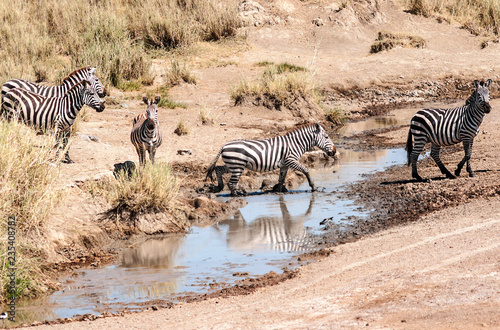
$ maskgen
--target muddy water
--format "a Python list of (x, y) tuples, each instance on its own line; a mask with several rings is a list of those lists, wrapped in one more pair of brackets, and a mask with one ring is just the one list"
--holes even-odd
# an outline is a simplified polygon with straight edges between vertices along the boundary
[[(208, 292), (234, 283), (243, 276), (256, 276), (272, 271), (282, 272), (283, 267), (294, 268), (298, 263), (291, 257), (313, 249), (314, 241), (323, 230), (320, 221), (329, 217), (340, 226), (353, 217), (367, 216), (369, 210), (363, 209), (342, 198), (342, 185), (362, 179), (365, 173), (382, 170), (388, 166), (405, 163), (406, 153), (401, 149), (366, 151), (340, 150), (340, 159), (331, 167), (312, 170), (311, 175), (317, 186), (321, 187), (319, 192), (311, 193), (306, 182), (292, 193), (283, 195), (266, 194), (247, 196), (248, 205), (238, 211), (233, 218), (205, 228), (195, 228), (187, 235), (158, 237), (135, 243), (120, 252), (118, 263), (97, 269), (82, 269), (67, 277), (61, 279), (63, 289), (46, 298), (29, 302), (17, 308), (17, 323), (24, 323), (70, 317), (80, 314), (92, 313), (97, 315), (105, 311), (115, 312), (123, 309), (136, 310), (156, 299), (176, 301), (180, 295)], [(397, 110), (386, 116), (351, 124), (344, 129), (343, 135), (370, 129), (407, 124), (417, 109), (410, 108)], [(229, 198), (222, 195), (219, 199)]]

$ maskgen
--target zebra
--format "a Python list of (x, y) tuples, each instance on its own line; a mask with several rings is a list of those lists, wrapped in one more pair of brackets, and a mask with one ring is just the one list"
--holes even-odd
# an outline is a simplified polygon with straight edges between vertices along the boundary
[[(313, 123), (296, 127), (284, 135), (262, 140), (237, 140), (226, 143), (220, 150), (212, 163), (207, 170), (206, 181), (209, 177), (213, 182), (213, 172), (216, 171), (218, 186), (213, 188), (213, 192), (218, 193), (225, 187), (222, 178), (222, 174), (227, 173), (231, 173), (231, 177), (228, 184), (232, 196), (241, 195), (245, 195), (246, 191), (237, 191), (236, 188), (239, 180), (244, 168), (261, 172), (270, 171), (280, 167), (279, 182), (274, 186), (273, 191), (278, 192), (286, 192), (284, 185), (285, 178), (289, 168), (302, 172), (306, 177), (313, 192), (317, 190), (306, 167), (299, 163), (300, 157), (307, 151), (316, 146), (326, 152), (328, 156), (334, 156), (336, 151), (335, 147), (322, 125), (318, 123)], [(216, 166), (217, 160), (221, 156), (226, 166)]]
[[(407, 156), (407, 165), (412, 167), (412, 177), (420, 182), (424, 181), (419, 175), (417, 171), (417, 160), (424, 147), (427, 142), (431, 142), (431, 156), (434, 160), (442, 173), (449, 179), (454, 179), (459, 176), (464, 164), (467, 163), (466, 168), (470, 177), (474, 177), (475, 175), (471, 168), (470, 161), (474, 136), (478, 134), (480, 125), (485, 115), (491, 111), (489, 90), (492, 80), (488, 79), (486, 83), (482, 82), (474, 81), (475, 90), (469, 98), (464, 106), (450, 109), (424, 109), (417, 112), (411, 120), (406, 146)], [(463, 144), (465, 155), (458, 165), (454, 173), (449, 172), (440, 159), (439, 154), (441, 147), (455, 144), (460, 142), (464, 143)], [(413, 136), (416, 141), (413, 146)]]
[(63, 97), (67, 91), (76, 84), (84, 80), (90, 81), (92, 87), (100, 97), (106, 97), (106, 90), (98, 78), (95, 74), (96, 68), (94, 67), (88, 66), (76, 70), (72, 72), (65, 78), (60, 86), (45, 86), (37, 84), (36, 83), (20, 79), (13, 79), (6, 82), (2, 87), (1, 91), (2, 101), (7, 93), (12, 89), (17, 88), (22, 88), (46, 97)]
[[(98, 112), (102, 112), (105, 107), (104, 103), (92, 87), (88, 80), (83, 80), (75, 85), (65, 93), (63, 97), (46, 97), (28, 90), (17, 88), (12, 89), (5, 94), (4, 102), (2, 104), (2, 112), (6, 115), (7, 119), (16, 119), (34, 127), (36, 130), (47, 131), (50, 129), (54, 129), (59, 146), (63, 148), (67, 146), (70, 134), (70, 129), (73, 124), (76, 117), (84, 104), (90, 106)], [(66, 150), (64, 163), (74, 163), (69, 156), (69, 150)]]
[(162, 135), (159, 127), (158, 112), (158, 104), (160, 101), (160, 96), (156, 96), (154, 100), (150, 100), (146, 97), (143, 97), (143, 101), (147, 106), (146, 113), (140, 114), (133, 119), (133, 126), (131, 134), (131, 141), (135, 148), (138, 154), (140, 164), (143, 165), (146, 163), (146, 151), (150, 152), (149, 153), (151, 163), (154, 164), (154, 159), (157, 148), (161, 146), (162, 142)]

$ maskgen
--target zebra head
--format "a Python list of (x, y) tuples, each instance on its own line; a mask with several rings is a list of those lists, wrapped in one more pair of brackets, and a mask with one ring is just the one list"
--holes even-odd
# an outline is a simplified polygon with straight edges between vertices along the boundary
[(83, 103), (94, 109), (98, 112), (102, 112), (105, 108), (105, 100), (102, 100), (97, 93), (93, 88), (90, 81), (86, 80), (82, 80), (83, 94)]
[(490, 95), (489, 88), (493, 80), (489, 79), (485, 82), (480, 82), (477, 80), (474, 81), (474, 85), (476, 89), (472, 95), (467, 101), (467, 104), (473, 104), (484, 113), (490, 113), (491, 109), (490, 100)]
[(107, 94), (106, 90), (102, 83), (100, 82), (99, 78), (95, 75), (96, 69), (95, 67), (91, 67), (86, 78), (91, 84), (92, 88), (96, 91), (100, 98), (101, 97), (105, 97)]
[(314, 124), (314, 139), (315, 146), (316, 146), (324, 151), (327, 155), (331, 157), (335, 155), (336, 151), (336, 149), (327, 133), (322, 125), (318, 123)]
[(158, 104), (160, 101), (160, 96), (156, 96), (154, 100), (153, 99), (149, 100), (147, 97), (143, 97), (144, 102), (147, 106), (146, 113), (148, 121), (149, 120), (153, 120), (155, 124), (158, 123)]

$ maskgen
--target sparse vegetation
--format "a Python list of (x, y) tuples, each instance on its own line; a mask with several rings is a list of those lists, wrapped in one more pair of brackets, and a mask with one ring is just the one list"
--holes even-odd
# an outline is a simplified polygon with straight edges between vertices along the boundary
[(260, 80), (256, 82), (241, 81), (239, 84), (231, 89), (230, 95), (236, 104), (242, 103), (247, 96), (257, 97), (266, 96), (278, 108), (282, 106), (286, 107), (288, 103), (293, 102), (297, 97), (314, 98), (314, 87), (311, 74), (304, 69), (299, 67), (284, 63), (278, 65), (265, 62), (261, 62), (258, 66), (265, 65), (265, 70)]
[(34, 81), (47, 81), (56, 82), (65, 76), (59, 72), (69, 72), (76, 68), (88, 65), (97, 65), (99, 75), (104, 82), (117, 86), (127, 87), (126, 81), (137, 81), (141, 83), (147, 83), (152, 81), (150, 70), (151, 58), (156, 50), (170, 51), (189, 47), (201, 39), (211, 41), (234, 36), (239, 25), (236, 3), (198, 0), (182, 1), (169, 0), (165, 1), (146, 0), (140, 1), (117, 0), (84, 2), (73, 0), (48, 0), (40, 2), (27, 2), (22, 5), (12, 2), (2, 2), (0, 9), (0, 43), (2, 47), (0, 54), (0, 85), (11, 78), (22, 78)]
[(376, 40), (371, 46), (370, 53), (377, 53), (382, 51), (389, 50), (395, 47), (414, 48), (422, 48), (426, 47), (426, 42), (422, 37), (407, 34), (397, 33), (393, 33), (386, 31), (380, 31)]
[(177, 85), (181, 83), (183, 81), (187, 83), (196, 84), (196, 79), (195, 75), (188, 70), (185, 64), (181, 66), (178, 62), (179, 61), (174, 60), (173, 62), (172, 60), (172, 66), (168, 73), (167, 78), (171, 86)]
[(346, 123), (344, 112), (343, 110), (338, 108), (333, 108), (335, 109), (329, 109), (325, 110), (326, 120), (327, 120), (333, 123), (334, 125), (338, 126), (342, 126)]
[(422, 15), (426, 17), (435, 16), (441, 21), (443, 20), (447, 21), (454, 20), (458, 22), (472, 33), (476, 35), (494, 35), (498, 37), (500, 32), (500, 2), (496, 0), (450, 0), (446, 1), (432, 0), (400, 0), (403, 6), (411, 13), (418, 15)]
[(189, 130), (187, 126), (186, 125), (185, 121), (181, 119), (178, 123), (174, 132), (175, 133), (180, 136), (189, 134)]
[(209, 114), (211, 113), (205, 109), (201, 109), (199, 113), (199, 118), (203, 126), (204, 125), (213, 125), (215, 121), (213, 117)]
[(1, 286), (0, 293), (4, 300), (8, 297), (6, 292), (8, 279), (6, 263), (7, 239), (7, 222), (9, 216), (16, 216), (16, 265), (17, 269), (16, 280), (16, 297), (29, 296), (46, 291), (50, 285), (45, 276), (40, 270), (42, 260), (34, 247), (36, 242), (42, 239), (44, 226), (53, 209), (62, 201), (63, 192), (56, 187), (59, 176), (58, 158), (54, 146), (56, 142), (53, 135), (37, 136), (36, 132), (25, 125), (14, 122), (8, 122), (0, 117), (0, 252), (0, 274)]

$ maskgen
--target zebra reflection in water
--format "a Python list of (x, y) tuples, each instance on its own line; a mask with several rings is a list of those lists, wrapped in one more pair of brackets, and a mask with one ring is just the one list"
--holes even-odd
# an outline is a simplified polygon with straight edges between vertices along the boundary
[(221, 221), (219, 225), (228, 225), (227, 241), (229, 246), (234, 249), (244, 250), (261, 247), (271, 249), (278, 252), (306, 252), (312, 250), (315, 246), (315, 241), (316, 235), (309, 232), (304, 228), (305, 219), (311, 214), (314, 203), (314, 193), (310, 200), (309, 206), (305, 214), (298, 216), (293, 216), (290, 214), (283, 196), (279, 196), (279, 203), (281, 216), (260, 217), (251, 222), (247, 222), (239, 210), (232, 219)]

